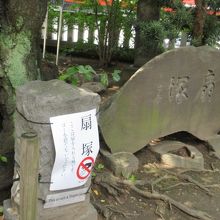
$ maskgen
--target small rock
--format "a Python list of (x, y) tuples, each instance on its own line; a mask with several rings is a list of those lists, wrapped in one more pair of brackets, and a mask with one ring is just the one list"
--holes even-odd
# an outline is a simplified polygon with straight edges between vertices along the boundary
[(126, 178), (129, 178), (133, 172), (137, 171), (139, 165), (139, 161), (137, 157), (133, 154), (128, 152), (120, 152), (112, 154), (106, 151), (102, 150), (101, 152), (102, 154), (105, 158), (106, 163), (109, 168), (110, 169), (111, 169), (116, 176), (122, 176)]
[(102, 84), (99, 82), (85, 82), (87, 83), (83, 83), (81, 86), (81, 88), (89, 90), (96, 93), (100, 93), (105, 91), (106, 89), (106, 87)]

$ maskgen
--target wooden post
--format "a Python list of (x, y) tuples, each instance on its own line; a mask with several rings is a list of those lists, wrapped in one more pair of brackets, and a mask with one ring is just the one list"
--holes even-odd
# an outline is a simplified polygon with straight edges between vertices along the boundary
[(20, 166), (20, 213), (19, 211), (20, 216), (20, 220), (36, 220), (37, 211), (38, 185), (38, 180), (39, 158), (39, 151), (38, 138), (36, 133), (34, 132), (28, 132), (30, 133), (26, 133), (22, 134), (21, 139), (21, 143)]
[(63, 8), (61, 5), (59, 8), (60, 12), (59, 19), (58, 34), (57, 39), (57, 46), (56, 61), (56, 65), (58, 65), (59, 55), (60, 42), (61, 36), (62, 32), (61, 34), (62, 28), (62, 18)]
[(44, 23), (44, 34), (43, 49), (43, 59), (45, 59), (46, 45), (47, 34), (48, 24), (48, 8), (46, 14), (46, 15)]

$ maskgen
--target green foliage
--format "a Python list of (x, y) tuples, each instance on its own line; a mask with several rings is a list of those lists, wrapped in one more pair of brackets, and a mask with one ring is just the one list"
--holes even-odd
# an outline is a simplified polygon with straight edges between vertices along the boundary
[(206, 0), (207, 6), (209, 8), (213, 10), (214, 11), (215, 11), (219, 10), (220, 6), (220, 1), (218, 0)]
[[(137, 0), (127, 0), (123, 1), (123, 3), (119, 0), (112, 0), (112, 5), (100, 6), (97, 1), (91, 0), (85, 0), (83, 4), (72, 4), (69, 9), (73, 12), (67, 12), (63, 13), (63, 22), (69, 26), (78, 25), (81, 27), (87, 27), (91, 30), (97, 30), (98, 34), (97, 38), (98, 44), (96, 48), (95, 48), (100, 60), (100, 65), (108, 65), (111, 61), (112, 57), (115, 53), (117, 46), (118, 39), (121, 27), (124, 31), (124, 32), (128, 38), (131, 36), (131, 27), (135, 20), (136, 15), (136, 11), (134, 10)], [(54, 10), (54, 6), (49, 6), (49, 30), (52, 31), (53, 24), (57, 21), (60, 13)], [(92, 40), (89, 38), (89, 44), (93, 44)], [(81, 42), (86, 43), (81, 40)]]
[(0, 161), (5, 162), (3, 163), (7, 163), (8, 162), (7, 157), (0, 155)]
[[(187, 33), (192, 36), (194, 23), (195, 19), (195, 8), (188, 8), (184, 6), (181, 2), (181, 0), (175, 0), (165, 5), (172, 8), (173, 12), (168, 12), (161, 11), (161, 22), (165, 29), (165, 33), (166, 37), (172, 40), (173, 39), (177, 38), (179, 33), (183, 31)], [(207, 44), (213, 46), (215, 45), (217, 40), (219, 40), (220, 30), (220, 23), (218, 19), (215, 15), (211, 15), (207, 14), (206, 17), (203, 33), (203, 34), (204, 35), (197, 39), (193, 39), (193, 40), (192, 44), (196, 46), (197, 45), (201, 45), (201, 40), (203, 45)], [(218, 0), (206, 0), (207, 7), (210, 11), (214, 12), (218, 10), (220, 6), (220, 1)]]
[(174, 0), (170, 6), (173, 8), (173, 12), (166, 12), (162, 10), (161, 11), (161, 23), (164, 28), (165, 33), (165, 37), (170, 39), (171, 40), (177, 38), (180, 32), (182, 31), (187, 32), (189, 33), (192, 28), (193, 24), (193, 15), (190, 9), (185, 7), (181, 2), (180, 0), (176, 0), (175, 2)]
[(98, 172), (102, 172), (103, 171), (105, 167), (104, 164), (100, 163), (98, 163), (98, 164), (94, 166), (94, 171), (92, 171), (92, 175), (91, 173), (92, 177), (96, 177), (96, 173)]
[(95, 166), (95, 170), (98, 171), (103, 171), (104, 167), (105, 168), (104, 164), (100, 163), (99, 163)]
[(115, 82), (116, 82), (120, 81), (120, 77), (121, 71), (119, 70), (114, 70), (113, 74), (112, 72), (112, 77)]
[(80, 74), (84, 75), (84, 77), (87, 81), (91, 81), (93, 77), (92, 78), (92, 74), (96, 74), (95, 70), (89, 65), (83, 66), (84, 65), (79, 65), (78, 68), (79, 75)]
[(148, 22), (142, 22), (139, 24), (140, 30), (140, 34), (141, 42), (144, 42), (143, 49), (141, 50), (147, 50), (151, 51), (156, 54), (154, 55), (161, 53), (163, 50), (162, 44), (163, 40), (165, 37), (164, 32), (165, 34), (164, 29), (160, 21), (152, 21)]
[(95, 75), (100, 75), (100, 81), (104, 86), (108, 86), (109, 82), (109, 75), (112, 77), (113, 81), (117, 82), (120, 81), (120, 75), (121, 71), (119, 70), (114, 70), (114, 72), (109, 74), (103, 70), (101, 74), (97, 74), (97, 72), (89, 65), (84, 65), (86, 66), (80, 65), (76, 65), (78, 66), (74, 66), (70, 67), (63, 73), (59, 76), (59, 79), (71, 84), (75, 86), (82, 84), (84, 82), (92, 81)]
[(216, 45), (216, 41), (219, 41), (220, 39), (220, 22), (218, 18), (214, 15), (210, 15), (206, 17), (206, 19), (204, 29), (204, 37), (203, 35), (204, 40), (204, 44), (207, 44), (211, 46), (215, 46)]
[(157, 21), (151, 21), (149, 22), (144, 22), (140, 23), (141, 32), (141, 36), (142, 38), (151, 39), (153, 41), (158, 41), (158, 42), (162, 40), (164, 36), (164, 30), (162, 24), (161, 26), (161, 22)]
[(54, 30), (54, 25), (57, 24), (59, 17), (59, 11), (56, 10), (56, 7), (58, 6), (51, 4), (49, 4), (48, 7), (48, 31), (51, 33), (56, 32), (55, 28)]
[(61, 75), (60, 75), (59, 79), (67, 82), (70, 83), (75, 86), (84, 81), (91, 81), (93, 79), (93, 75), (96, 74), (95, 70), (89, 65), (84, 65), (86, 66), (80, 65), (76, 66), (70, 67)]
[[(109, 84), (109, 75), (108, 73), (103, 71), (100, 75), (100, 81), (103, 85), (107, 87)], [(109, 74), (111, 75), (113, 81), (115, 82), (119, 82), (121, 78), (120, 76), (121, 72), (120, 70), (114, 70), (114, 72)]]
[(134, 49), (124, 48), (117, 48), (115, 51), (114, 49), (113, 60), (119, 60), (127, 62), (133, 62), (134, 58)]
[(134, 182), (138, 179), (137, 178), (136, 176), (132, 174), (132, 175), (129, 176), (128, 180), (132, 182), (132, 183), (136, 183)]
[(98, 58), (98, 56), (96, 52), (97, 48), (97, 46), (92, 43), (86, 43), (79, 41), (75, 43), (74, 42), (74, 46), (71, 44), (68, 45), (68, 44), (64, 47), (62, 47), (62, 53), (65, 55), (69, 55), (73, 54), (77, 56), (83, 57), (94, 58)]
[[(133, 61), (134, 52), (128, 49), (125, 42), (125, 48), (118, 48), (117, 44), (120, 30), (124, 31), (125, 39), (129, 39), (132, 35), (131, 28), (133, 26), (140, 27), (141, 31), (141, 36), (144, 40), (143, 50), (155, 51), (155, 55), (163, 51), (162, 44), (164, 38), (168, 38), (171, 40), (177, 38), (182, 31), (186, 32), (188, 35), (192, 34), (195, 12), (195, 8), (188, 8), (183, 5), (181, 0), (155, 0), (160, 7), (170, 7), (174, 10), (171, 12), (166, 12), (161, 9), (160, 20), (151, 22), (144, 22), (140, 24), (136, 22), (136, 8), (138, 0), (113, 0), (111, 5), (102, 6), (98, 4), (98, 1), (90, 0), (85, 0), (83, 4), (72, 4), (70, 9), (74, 13), (66, 12), (63, 13), (63, 23), (71, 26), (76, 24), (80, 27), (88, 27), (90, 31), (98, 30), (98, 34), (96, 37), (99, 45), (94, 45), (92, 37), (87, 44), (81, 40), (71, 48), (67, 49), (69, 53), (73, 52), (81, 55), (82, 53), (91, 55), (96, 50), (100, 60), (100, 64), (107, 65), (111, 62), (112, 57), (121, 58), (119, 59), (126, 57), (126, 60)], [(219, 22), (216, 16), (207, 16), (206, 23), (205, 23), (203, 40), (204, 44), (214, 45), (219, 35)], [(52, 25), (58, 20), (59, 12), (54, 10), (55, 6), (50, 4), (49, 9), (49, 28), (52, 32)], [(208, 7), (214, 12), (220, 8), (220, 0), (206, 0)], [(102, 80), (107, 84), (106, 76), (102, 76)]]
[(92, 170), (91, 175), (93, 178), (97, 176), (95, 172), (93, 171)]
[(106, 72), (104, 72), (101, 74), (100, 81), (104, 86), (107, 86), (109, 83), (108, 76)]

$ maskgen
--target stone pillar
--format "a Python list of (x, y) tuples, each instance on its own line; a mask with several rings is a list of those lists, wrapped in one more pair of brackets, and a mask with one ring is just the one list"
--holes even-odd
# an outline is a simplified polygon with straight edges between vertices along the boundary
[[(16, 136), (15, 151), (15, 175), (20, 172), (19, 169), (20, 159), (19, 139), (23, 133), (33, 130), (38, 133), (40, 148), (39, 183), (38, 194), (38, 203), (37, 220), (61, 220), (74, 220), (72, 219), (82, 220), (97, 219), (97, 215), (96, 211), (90, 203), (88, 190), (90, 186), (90, 180), (84, 186), (72, 189), (59, 191), (49, 191), (51, 174), (55, 157), (55, 151), (49, 119), (51, 117), (85, 111), (96, 108), (97, 110), (101, 99), (98, 94), (92, 93), (65, 83), (65, 82), (58, 80), (52, 80), (50, 81), (36, 81), (30, 82), (17, 89), (16, 94), (16, 101), (17, 111), (15, 117), (15, 132)], [(4, 210), (5, 220), (18, 220), (19, 201), (18, 197), (19, 191), (19, 181), (16, 181), (13, 185), (11, 199), (4, 202)], [(44, 204), (47, 196), (59, 193), (74, 191), (76, 195), (74, 204), (51, 208), (45, 208)], [(83, 202), (79, 194), (86, 194), (86, 198)]]

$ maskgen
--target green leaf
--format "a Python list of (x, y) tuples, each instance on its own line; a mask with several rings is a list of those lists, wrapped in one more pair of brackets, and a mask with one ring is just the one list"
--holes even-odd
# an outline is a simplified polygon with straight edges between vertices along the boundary
[(78, 72), (83, 74), (84, 73), (88, 70), (82, 65), (78, 65), (80, 66), (77, 66)]
[(114, 73), (113, 71), (112, 76), (113, 80), (117, 82), (120, 81), (120, 77), (121, 78), (119, 74), (122, 72), (119, 70), (114, 70)]
[(3, 156), (0, 156), (0, 160), (5, 163), (9, 162), (8, 161), (7, 157)]
[(75, 76), (77, 74), (78, 70), (76, 67), (71, 67), (67, 69), (63, 74), (59, 76), (59, 79), (65, 81), (71, 81), (73, 76)]
[(93, 77), (92, 76), (91, 72), (84, 72), (83, 74), (84, 78), (88, 81), (91, 81)]
[(130, 179), (128, 180), (134, 183), (137, 179), (137, 177), (136, 176), (132, 174), (128, 179)]
[(64, 74), (67, 75), (72, 76), (76, 74), (77, 74), (78, 70), (78, 68), (76, 67), (69, 67)]
[(71, 82), (71, 83), (73, 86), (77, 86), (79, 82), (80, 81), (75, 78), (73, 78)]
[(101, 163), (99, 163), (96, 167), (97, 170), (101, 170), (104, 169), (104, 165)]
[(59, 79), (65, 81), (70, 77), (66, 74), (67, 75), (63, 74), (59, 76)]
[(102, 72), (100, 81), (104, 86), (108, 86), (109, 82), (108, 80), (108, 76), (107, 73), (103, 73)]
[(96, 74), (96, 72), (90, 65), (86, 65), (85, 68), (92, 73)]
[(78, 68), (78, 72), (88, 81), (91, 81), (93, 77), (92, 76), (92, 72), (93, 70), (91, 66), (87, 65), (87, 66), (80, 65), (76, 68)]
[(96, 177), (96, 173), (92, 171), (91, 175), (92, 177)]

